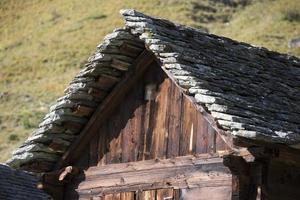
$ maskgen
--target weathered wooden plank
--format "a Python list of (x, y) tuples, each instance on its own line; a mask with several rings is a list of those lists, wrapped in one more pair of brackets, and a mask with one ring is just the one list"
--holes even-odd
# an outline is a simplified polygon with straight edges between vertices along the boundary
[(134, 161), (133, 145), (134, 139), (134, 118), (128, 118), (127, 122), (123, 130), (122, 131), (122, 162), (127, 162)]
[(85, 148), (89, 142), (95, 131), (95, 127), (94, 125), (96, 122), (99, 126), (105, 122), (109, 115), (113, 112), (115, 108), (122, 100), (125, 95), (133, 86), (136, 82), (142, 75), (145, 71), (149, 64), (153, 62), (154, 58), (152, 54), (145, 50), (136, 60), (134, 64), (133, 70), (127, 73), (123, 79), (115, 86), (113, 90), (109, 95), (97, 109), (92, 116), (87, 124), (81, 132), (79, 136), (69, 149), (66, 152), (56, 166), (58, 169), (68, 164), (72, 164), (80, 155), (81, 151)]
[(141, 191), (140, 200), (156, 200), (156, 190), (148, 190), (146, 191)]
[(189, 156), (185, 156), (171, 159), (161, 160), (151, 160), (134, 162), (128, 163), (112, 164), (108, 166), (92, 167), (84, 172), (85, 181), (79, 184), (77, 191), (79, 194), (84, 196), (91, 193), (95, 195), (105, 193), (115, 192), (134, 191), (141, 189), (146, 190), (162, 188), (179, 188), (210, 187), (227, 186), (231, 187), (231, 175), (228, 169), (222, 164), (222, 158), (216, 157), (211, 158), (207, 155), (201, 155), (201, 157)]
[(163, 70), (172, 81), (172, 82), (176, 84), (176, 85), (180, 90), (184, 96), (184, 98), (186, 98), (196, 107), (197, 111), (201, 113), (202, 115), (212, 128), (216, 130), (217, 134), (219, 134), (221, 138), (223, 138), (224, 141), (230, 149), (235, 149), (234, 145), (233, 144), (233, 140), (232, 135), (227, 133), (219, 128), (215, 120), (205, 109), (202, 105), (197, 104), (196, 99), (192, 96), (188, 95), (186, 89), (183, 88), (179, 86), (176, 80), (172, 74), (166, 69), (164, 67), (160, 68)]
[(174, 189), (173, 192), (174, 190), (173, 197), (174, 195), (174, 200), (182, 200), (180, 199), (181, 195), (181, 190), (179, 189)]
[(197, 125), (196, 142), (196, 147), (195, 152), (198, 153), (208, 153), (208, 127), (209, 125), (205, 119), (202, 115), (202, 114), (198, 112), (196, 118), (197, 116)]
[(159, 200), (173, 200), (173, 194), (174, 196), (173, 189), (158, 189), (156, 193), (156, 199)]
[(134, 196), (135, 198), (134, 192), (122, 192), (120, 195), (121, 198), (119, 199), (124, 200), (135, 200)]
[[(142, 129), (140, 133), (140, 140), (139, 153), (137, 161), (138, 160), (145, 160), (147, 149), (147, 140), (149, 136), (148, 133), (149, 135), (148, 129), (149, 131), (149, 123), (150, 109), (151, 101), (149, 101), (145, 103), (146, 104), (142, 106), (141, 123), (141, 127)], [(150, 149), (149, 146), (148, 148)]]
[(97, 152), (98, 150), (98, 162), (97, 166), (100, 166), (105, 164), (106, 162), (106, 156), (107, 148), (106, 144), (108, 135), (107, 128), (108, 126), (106, 122), (105, 124), (101, 126), (97, 133), (98, 135), (98, 146), (96, 150)]
[(120, 122), (117, 127), (114, 128), (120, 132), (119, 138), (122, 140), (121, 152), (122, 156), (120, 162), (128, 162), (131, 158), (132, 139), (131, 134), (133, 130), (132, 123), (132, 116), (131, 116), (134, 111), (133, 102), (132, 100), (134, 99), (133, 97), (135, 93), (131, 92), (135, 90), (136, 86), (134, 86), (130, 92), (126, 95), (124, 100), (117, 110), (116, 111), (114, 116), (112, 117), (114, 121), (119, 122)]
[(78, 157), (78, 160), (76, 164), (76, 166), (81, 167), (88, 167), (89, 165), (89, 160), (90, 152), (89, 150), (91, 149), (87, 148), (81, 152), (81, 155), (79, 159)]
[(195, 109), (193, 105), (187, 98), (183, 98), (182, 106), (181, 129), (180, 148), (180, 155), (185, 155), (192, 154), (194, 151), (194, 139), (195, 135), (194, 130), (197, 125), (195, 117)]
[(109, 143), (109, 148), (108, 150), (109, 154), (109, 158), (107, 158), (107, 164), (116, 163), (118, 163), (122, 161), (122, 148), (123, 142), (127, 142), (124, 140), (122, 140), (122, 136), (125, 132), (123, 129), (124, 124), (126, 124), (124, 117), (123, 119), (124, 111), (124, 107), (119, 108), (121, 109), (116, 109), (112, 116), (114, 116), (108, 119), (108, 139), (107, 143)]
[(208, 126), (208, 149), (209, 153), (216, 153), (216, 134), (217, 134), (215, 130), (216, 129), (214, 129), (210, 126)]
[(191, 120), (193, 124), (192, 126), (190, 142), (189, 148), (192, 153), (195, 154), (196, 152), (197, 140), (196, 142), (197, 138), (197, 133), (199, 132), (198, 127), (199, 129), (198, 122), (199, 124), (197, 116), (198, 112), (195, 106), (191, 102), (191, 108), (192, 110), (190, 116), (191, 114)]
[(153, 152), (153, 148), (155, 144), (155, 128), (157, 131), (157, 121), (156, 119), (158, 115), (158, 106), (160, 103), (158, 100), (157, 96), (159, 95), (160, 91), (158, 91), (163, 82), (166, 77), (159, 66), (156, 65), (151, 68), (146, 72), (146, 76), (144, 78), (144, 84), (145, 88), (144, 88), (145, 97), (146, 97), (146, 93), (145, 89), (147, 86), (155, 84), (154, 85), (156, 90), (151, 92), (155, 92), (154, 96), (152, 93), (152, 98), (148, 99), (147, 98), (147, 103), (145, 108), (146, 112), (145, 115), (146, 113), (145, 119), (148, 119), (147, 120), (144, 125), (145, 125), (145, 140), (144, 147), (145, 145), (144, 152), (144, 159), (151, 159), (155, 158), (155, 154)]
[(181, 115), (182, 97), (183, 97), (181, 92), (180, 91), (174, 83), (172, 83), (170, 89), (170, 94), (167, 94), (170, 96), (170, 100), (168, 103), (168, 117), (169, 117), (167, 126), (168, 136), (167, 153), (166, 157), (169, 158), (175, 157), (179, 155), (180, 140), (181, 122)]
[(135, 106), (134, 104), (135, 110), (133, 114), (134, 118), (133, 123), (134, 129), (132, 133), (132, 143), (133, 143), (131, 152), (132, 156), (130, 160), (127, 161), (134, 161), (141, 160), (141, 157), (139, 157), (139, 150), (141, 149), (140, 145), (141, 147), (143, 144), (142, 139), (143, 141), (143, 133), (146, 131), (143, 131), (143, 126), (144, 122), (142, 118), (143, 113), (144, 109), (143, 107), (144, 105), (144, 101), (143, 96), (144, 98), (143, 88), (142, 90), (143, 85), (138, 85), (137, 91), (135, 97)]
[(109, 145), (109, 152), (110, 152), (109, 156), (106, 161), (106, 164), (116, 163), (120, 163), (122, 159), (122, 150), (121, 145), (122, 142), (121, 137), (114, 137), (110, 140)]
[(97, 152), (98, 144), (98, 134), (95, 134), (90, 142), (89, 160), (89, 166), (96, 166), (98, 162), (98, 150)]
[(220, 136), (220, 135), (216, 133), (216, 151), (226, 151), (230, 150), (226, 143), (224, 141)]
[(166, 148), (167, 144), (168, 130), (166, 129), (167, 125), (166, 122), (167, 122), (168, 94), (169, 88), (171, 83), (169, 79), (164, 79), (163, 83), (159, 86), (158, 93), (156, 97), (155, 102), (157, 106), (154, 118), (155, 122), (155, 127), (154, 125), (153, 133), (151, 153), (151, 157), (154, 158), (164, 158), (166, 155)]
[(142, 85), (138, 84), (133, 88), (133, 91), (127, 96), (126, 100), (122, 106), (121, 110), (118, 114), (122, 116), (122, 120), (126, 122), (123, 123), (126, 124), (122, 131), (122, 138), (123, 142), (122, 149), (122, 162), (126, 162), (135, 161), (138, 159), (138, 154), (140, 142), (141, 133), (142, 129), (142, 123), (141, 117), (143, 109), (142, 105), (143, 103), (143, 92)]
[(114, 200), (114, 194), (109, 194), (105, 195), (105, 196), (104, 200)]
[(114, 193), (113, 196), (113, 200), (121, 200), (121, 196), (120, 195), (122, 194), (118, 193)]
[(153, 158), (152, 156), (151, 158), (151, 153), (153, 137), (153, 130), (155, 126), (155, 114), (157, 105), (156, 105), (154, 101), (149, 101), (146, 108), (148, 113), (149, 113), (148, 122), (146, 122), (148, 127), (147, 126), (146, 133), (145, 144), (144, 155), (144, 159), (147, 160)]

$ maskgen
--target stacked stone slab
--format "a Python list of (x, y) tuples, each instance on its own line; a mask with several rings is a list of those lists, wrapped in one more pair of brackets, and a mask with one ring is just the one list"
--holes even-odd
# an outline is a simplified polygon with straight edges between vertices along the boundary
[[(90, 57), (82, 70), (74, 78), (66, 89), (63, 97), (59, 98), (55, 104), (50, 107), (50, 111), (39, 125), (38, 129), (26, 140), (24, 144), (13, 153), (13, 157), (8, 162), (12, 167), (21, 168), (26, 170), (39, 172), (51, 170), (55, 163), (62, 155), (78, 135), (93, 113), (96, 108), (105, 98), (117, 83), (121, 80), (125, 73), (129, 70), (134, 60), (144, 50), (144, 45), (142, 41), (124, 29), (117, 29), (111, 34), (106, 36), (102, 44), (98, 45), (95, 53)], [(120, 49), (126, 46), (127, 51), (121, 53)]]
[[(51, 107), (50, 112), (33, 135), (15, 152), (9, 164), (15, 167), (24, 167), (30, 170), (31, 163), (40, 163), (37, 169), (41, 171), (48, 171), (74, 140), (93, 112), (105, 97), (122, 78), (140, 52), (145, 48), (154, 53), (162, 68), (191, 96), (212, 115), (219, 127), (229, 134), (238, 137), (272, 143), (279, 143), (300, 149), (300, 60), (295, 57), (281, 54), (259, 47), (254, 47), (248, 44), (235, 41), (227, 38), (205, 33), (193, 28), (175, 24), (166, 20), (150, 17), (134, 10), (121, 10), (125, 20), (125, 28), (116, 30), (105, 38), (103, 43), (98, 46), (95, 54), (90, 57), (85, 67), (74, 79), (66, 90), (65, 96), (59, 99), (57, 103)], [(130, 45), (133, 50), (128, 53), (120, 50), (124, 44)]]

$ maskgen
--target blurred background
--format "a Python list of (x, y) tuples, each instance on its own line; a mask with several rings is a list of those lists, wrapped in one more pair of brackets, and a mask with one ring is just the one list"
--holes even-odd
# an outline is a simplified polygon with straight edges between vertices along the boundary
[(124, 26), (119, 10), (125, 8), (134, 8), (146, 14), (168, 19), (178, 23), (202, 29), (214, 34), (225, 36), (236, 40), (246, 42), (258, 46), (264, 46), (272, 50), (300, 57), (300, 0), (167, 0), (85, 0), (0, 0), (0, 162), (5, 161), (14, 149), (24, 141), (34, 130), (47, 112), (50, 106), (58, 97), (63, 95), (64, 89), (73, 77), (80, 69), (90, 55), (106, 34), (110, 33), (115, 28)]

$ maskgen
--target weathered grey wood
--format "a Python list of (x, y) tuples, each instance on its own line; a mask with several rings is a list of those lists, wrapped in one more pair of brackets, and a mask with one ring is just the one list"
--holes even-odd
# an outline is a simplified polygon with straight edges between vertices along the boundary
[(231, 188), (225, 186), (221, 186), (219, 187), (211, 187), (197, 188), (187, 189), (183, 189), (182, 192), (180, 200), (182, 199), (185, 200), (232, 200), (231, 195)]
[(80, 196), (105, 194), (117, 192), (135, 191), (140, 189), (145, 190), (164, 188), (194, 188), (227, 186), (231, 188), (231, 175), (227, 167), (222, 164), (223, 159), (219, 157), (212, 157), (206, 154), (199, 156), (186, 156), (163, 160), (151, 160), (126, 163), (114, 164), (98, 167), (91, 167), (85, 171), (83, 175), (77, 179), (86, 179), (79, 184), (76, 190)]

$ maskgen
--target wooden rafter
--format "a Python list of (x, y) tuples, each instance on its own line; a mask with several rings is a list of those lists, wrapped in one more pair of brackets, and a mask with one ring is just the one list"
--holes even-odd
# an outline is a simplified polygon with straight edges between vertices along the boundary
[(155, 62), (154, 57), (150, 51), (144, 50), (138, 57), (135, 61), (130, 71), (126, 73), (125, 77), (115, 86), (113, 90), (99, 106), (92, 116), (87, 124), (81, 132), (79, 136), (73, 143), (65, 153), (57, 164), (55, 168), (59, 169), (68, 165), (72, 165), (72, 164), (80, 155), (80, 154), (88, 144), (94, 133), (93, 128), (95, 128), (94, 124), (96, 123), (99, 128), (103, 124), (109, 115), (113, 112), (117, 105), (119, 105), (128, 91), (132, 88), (134, 84), (143, 74), (149, 65), (153, 62)]

